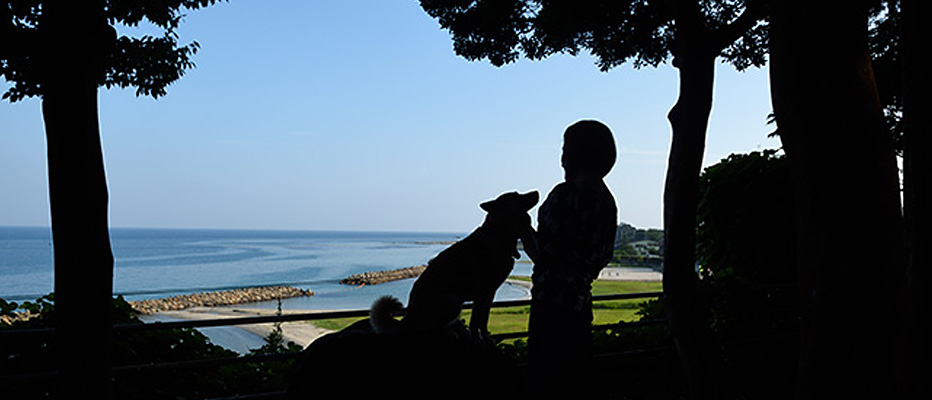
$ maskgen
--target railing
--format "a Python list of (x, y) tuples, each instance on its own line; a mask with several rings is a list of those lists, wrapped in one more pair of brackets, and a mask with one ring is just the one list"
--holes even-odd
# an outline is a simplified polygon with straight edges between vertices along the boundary
[[(119, 334), (146, 331), (248, 325), (252, 324), (293, 322), (343, 318), (368, 317), (368, 310), (347, 310), (343, 311), (329, 311), (246, 317), (157, 322), (140, 324), (120, 324), (113, 327), (115, 334)], [(116, 366), (112, 368), (114, 374), (169, 369), (206, 368), (224, 365), (287, 360), (296, 358), (301, 353), (287, 353), (270, 355), (246, 355), (236, 357)], [(4, 384), (53, 378), (57, 374), (53, 371), (0, 376), (0, 383)], [(593, 303), (606, 301), (632, 299), (657, 298), (662, 296), (662, 292), (633, 293), (592, 296)], [(41, 329), (0, 330), (0, 340), (21, 335), (50, 335), (55, 331), (51, 327)], [(512, 301), (499, 301), (492, 304), (492, 308), (500, 308), (530, 305), (530, 300), (514, 300)], [(237, 395), (236, 399), (269, 399), (283, 396), (282, 392), (248, 395)], [(526, 337), (527, 331), (495, 334), (491, 335), (493, 339), (502, 340)], [(664, 324), (663, 319), (650, 321), (628, 322), (624, 326), (638, 326)], [(621, 324), (593, 325), (593, 331), (616, 328)], [(467, 303), (463, 308), (468, 309), (472, 306)]]

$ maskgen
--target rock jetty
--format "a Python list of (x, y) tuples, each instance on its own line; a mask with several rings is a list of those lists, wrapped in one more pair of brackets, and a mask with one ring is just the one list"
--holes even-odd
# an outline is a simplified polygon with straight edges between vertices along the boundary
[(211, 292), (205, 292), (193, 294), (175, 296), (164, 298), (129, 302), (132, 307), (143, 314), (150, 314), (163, 311), (174, 311), (194, 307), (212, 307), (273, 300), (314, 295), (313, 291), (287, 286), (265, 286), (263, 287), (253, 287)]
[(417, 277), (426, 269), (426, 265), (415, 266), (392, 270), (380, 271), (370, 271), (359, 274), (355, 274), (340, 281), (341, 284), (357, 286), (362, 285), (372, 285), (394, 281), (404, 279)]

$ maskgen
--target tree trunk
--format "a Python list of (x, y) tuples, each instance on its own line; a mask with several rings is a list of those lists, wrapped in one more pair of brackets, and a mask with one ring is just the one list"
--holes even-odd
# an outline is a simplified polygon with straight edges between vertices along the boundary
[(111, 346), (112, 272), (113, 261), (107, 226), (107, 190), (97, 125), (96, 89), (58, 87), (43, 96), (43, 115), (46, 127), (55, 281), (56, 331), (55, 340), (60, 378), (59, 393), (86, 393), (94, 398), (105, 398), (101, 395), (109, 383), (109, 355)]
[(925, 364), (931, 355), (928, 340), (930, 333), (930, 289), (929, 269), (932, 265), (928, 243), (932, 242), (932, 219), (928, 208), (932, 201), (932, 158), (932, 129), (929, 118), (923, 114), (932, 107), (929, 98), (932, 88), (928, 73), (924, 67), (925, 39), (929, 35), (923, 32), (923, 17), (932, 14), (932, 5), (929, 1), (902, 0), (903, 29), (901, 35), (903, 71), (904, 119), (904, 205), (908, 250), (908, 275), (910, 312), (909, 317), (910, 346), (909, 379), (911, 398), (928, 398), (930, 389), (928, 380), (925, 375)]
[(108, 196), (103, 158), (100, 140), (97, 103), (97, 79), (100, 69), (102, 41), (108, 38), (99, 11), (103, 8), (96, 2), (52, 2), (45, 5), (41, 27), (46, 45), (42, 51), (43, 85), (42, 106), (46, 132), (54, 264), (55, 317), (56, 327), (54, 344), (57, 355), (58, 384), (56, 390), (59, 396), (69, 395), (99, 399), (112, 398), (110, 384), (112, 317), (112, 283), (113, 261), (108, 232)]
[(867, 14), (863, 2), (810, 2), (801, 0), (775, 2), (771, 28), (771, 88), (774, 113), (793, 177), (802, 303), (802, 330), (798, 398), (899, 398), (902, 393), (902, 354), (897, 347), (902, 343), (903, 297), (905, 286), (902, 223), (892, 138), (885, 131), (866, 44)]
[(690, 43), (676, 57), (674, 64), (679, 69), (680, 91), (678, 100), (668, 115), (672, 130), (672, 140), (668, 163), (664, 195), (664, 269), (663, 277), (664, 299), (670, 326), (686, 376), (690, 393), (696, 398), (718, 398), (720, 388), (714, 383), (713, 356), (708, 350), (710, 343), (703, 325), (707, 311), (698, 297), (697, 288), (698, 277), (695, 268), (696, 224), (699, 178), (704, 152), (705, 139), (712, 105), (715, 61), (715, 52), (707, 51), (695, 42)]

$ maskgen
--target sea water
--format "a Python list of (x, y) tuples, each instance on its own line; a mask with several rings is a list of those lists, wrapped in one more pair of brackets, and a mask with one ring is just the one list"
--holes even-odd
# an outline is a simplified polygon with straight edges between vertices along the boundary
[[(413, 279), (356, 288), (339, 284), (340, 279), (362, 272), (388, 270), (424, 264), (453, 242), (463, 237), (462, 233), (220, 230), (112, 228), (111, 241), (114, 257), (114, 294), (123, 295), (128, 301), (253, 286), (289, 285), (314, 291), (316, 296), (283, 300), (282, 308), (289, 310), (325, 310), (366, 308), (379, 296), (389, 294), (405, 301)], [(34, 299), (52, 291), (54, 279), (52, 264), (52, 242), (49, 228), (23, 227), (0, 227), (0, 298), (18, 301)], [(520, 298), (527, 295), (525, 288), (504, 284), (497, 295), (498, 300)], [(530, 275), (530, 264), (517, 263), (514, 274)], [(274, 307), (278, 305), (265, 303), (259, 307)]]

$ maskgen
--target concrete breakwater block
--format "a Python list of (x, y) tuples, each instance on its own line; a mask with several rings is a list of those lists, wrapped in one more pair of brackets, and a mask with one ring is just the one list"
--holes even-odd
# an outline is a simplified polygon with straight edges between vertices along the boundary
[(265, 286), (263, 287), (253, 287), (228, 290), (181, 295), (163, 298), (129, 302), (132, 307), (144, 315), (163, 311), (172, 311), (195, 307), (210, 307), (240, 304), (314, 295), (313, 291), (287, 286)]
[(356, 286), (363, 285), (372, 285), (399, 280), (418, 277), (426, 269), (426, 265), (415, 266), (398, 269), (382, 271), (370, 271), (359, 274), (355, 274), (341, 280), (341, 284)]

